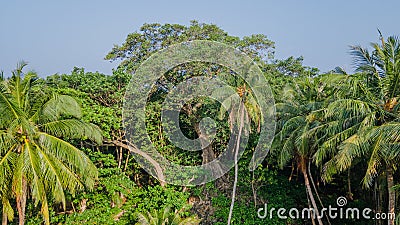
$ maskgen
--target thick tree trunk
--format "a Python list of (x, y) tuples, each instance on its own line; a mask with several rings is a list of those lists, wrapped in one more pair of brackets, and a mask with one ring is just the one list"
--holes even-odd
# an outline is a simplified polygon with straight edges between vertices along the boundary
[(200, 141), (202, 150), (202, 163), (203, 165), (208, 163), (212, 161), (216, 158), (213, 149), (212, 144), (209, 144), (208, 140), (207, 142), (207, 137), (203, 133), (200, 128), (199, 123), (195, 123), (194, 125), (194, 129)]
[[(389, 213), (388, 217), (395, 214), (395, 191), (393, 190), (394, 182), (393, 174), (393, 170), (391, 167), (387, 167), (387, 171), (386, 169), (387, 175), (387, 185), (389, 198), (388, 209), (388, 213)], [(388, 225), (394, 225), (394, 218), (389, 218), (388, 221)]]
[[(201, 131), (198, 123), (194, 124), (194, 128), (199, 139), (201, 144), (202, 150), (202, 164), (204, 165), (211, 162), (217, 158), (213, 149), (213, 145), (209, 143), (209, 142), (205, 134)], [(219, 164), (215, 164), (215, 168), (212, 168), (212, 176), (214, 177), (218, 176), (223, 173), (223, 169)], [(216, 182), (216, 184), (219, 188), (221, 186), (223, 187), (227, 186), (228, 180), (224, 174), (223, 176), (219, 178)]]
[[(302, 166), (302, 172), (304, 177), (306, 189), (309, 196), (310, 200), (315, 212), (315, 216), (317, 219), (319, 225), (323, 225), (321, 218), (318, 217), (320, 217), (317, 205), (313, 195), (309, 179), (307, 172), (306, 165), (307, 164), (303, 165)], [(304, 163), (306, 163), (305, 161)]]
[[(208, 163), (212, 161), (216, 158), (211, 144), (202, 149), (202, 163), (203, 165)], [(206, 141), (200, 136), (201, 144), (202, 142), (202, 147), (206, 145)]]

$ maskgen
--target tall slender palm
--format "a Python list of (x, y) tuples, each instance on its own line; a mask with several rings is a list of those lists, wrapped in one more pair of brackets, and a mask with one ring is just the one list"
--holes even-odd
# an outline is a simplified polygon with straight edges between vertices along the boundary
[(0, 194), (3, 204), (3, 224), (13, 217), (13, 211), (10, 205), (10, 199), (15, 198), (19, 219), (19, 224), (23, 225), (25, 221), (25, 210), (27, 198), (32, 198), (35, 204), (40, 205), (45, 224), (49, 224), (48, 200), (52, 199), (56, 202), (61, 202), (65, 209), (65, 191), (72, 193), (84, 188), (93, 188), (97, 177), (97, 169), (86, 155), (66, 140), (75, 139), (91, 139), (101, 144), (102, 138), (99, 129), (94, 125), (80, 121), (81, 111), (76, 101), (71, 97), (63, 95), (37, 96), (34, 92), (39, 90), (36, 73), (23, 74), (22, 70), (26, 64), (21, 62), (10, 78), (1, 80), (0, 105), (0, 181), (1, 187)]
[(261, 111), (253, 94), (243, 81), (235, 80), (235, 84), (237, 87), (237, 93), (227, 96), (224, 95), (231, 93), (223, 88), (217, 90), (214, 94), (225, 97), (223, 102), (220, 109), (220, 118), (224, 117), (226, 110), (230, 111), (229, 115), (229, 119), (230, 125), (231, 130), (235, 128), (237, 133), (233, 153), (232, 151), (232, 156), (234, 163), (234, 182), (232, 192), (231, 203), (228, 218), (228, 224), (231, 224), (232, 220), (234, 204), (235, 202), (238, 178), (238, 170), (239, 172), (238, 164), (239, 152), (243, 139), (242, 135), (247, 134), (251, 131), (249, 125), (251, 119), (257, 127), (257, 130), (259, 130), (262, 122), (260, 115)]
[[(332, 122), (339, 122), (340, 128), (333, 137), (339, 137), (343, 143), (339, 145), (339, 153), (325, 165), (325, 177), (329, 180), (332, 174), (348, 169), (355, 160), (361, 157), (369, 157), (368, 167), (364, 180), (364, 186), (369, 187), (374, 179), (378, 174), (385, 174), (387, 178), (389, 201), (388, 207), (389, 213), (394, 213), (395, 207), (395, 194), (393, 190), (393, 171), (396, 167), (397, 154), (398, 148), (394, 147), (400, 142), (395, 137), (393, 132), (397, 131), (399, 125), (398, 102), (400, 91), (400, 43), (398, 38), (393, 36), (390, 37), (385, 41), (381, 35), (381, 43), (372, 43), (373, 50), (371, 53), (366, 49), (359, 46), (352, 46), (351, 49), (357, 71), (362, 73), (358, 78), (364, 83), (359, 87), (362, 87), (363, 96), (357, 95), (353, 98), (340, 99), (332, 103), (328, 108), (327, 117), (336, 118)], [(333, 143), (338, 143), (338, 139), (331, 138), (331, 143), (324, 144), (335, 149)], [(326, 154), (322, 153), (318, 155), (320, 161)], [(388, 224), (394, 224), (394, 220), (389, 219)], [(352, 76), (348, 80), (355, 80)]]

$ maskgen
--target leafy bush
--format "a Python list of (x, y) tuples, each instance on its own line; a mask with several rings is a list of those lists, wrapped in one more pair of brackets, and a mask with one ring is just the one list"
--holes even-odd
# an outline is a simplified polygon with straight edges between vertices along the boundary
[(150, 212), (144, 213), (138, 213), (138, 221), (135, 225), (197, 225), (199, 224), (201, 220), (194, 216), (183, 218), (180, 215), (180, 211), (185, 210), (183, 209), (179, 211), (171, 212), (171, 208), (169, 207), (164, 208), (166, 209), (162, 209), (158, 211), (154, 210), (151, 214)]

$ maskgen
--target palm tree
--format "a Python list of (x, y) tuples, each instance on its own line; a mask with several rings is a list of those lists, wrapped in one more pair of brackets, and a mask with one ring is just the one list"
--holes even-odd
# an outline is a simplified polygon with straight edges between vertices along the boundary
[(32, 198), (35, 205), (40, 205), (45, 224), (50, 224), (49, 220), (48, 199), (52, 199), (56, 202), (60, 202), (66, 208), (65, 191), (73, 194), (86, 187), (90, 189), (94, 187), (97, 176), (97, 169), (86, 155), (66, 140), (76, 139), (89, 139), (101, 144), (102, 138), (101, 133), (97, 126), (80, 121), (81, 111), (77, 102), (71, 97), (63, 95), (38, 95), (40, 88), (36, 74), (32, 72), (23, 75), (22, 70), (26, 64), (20, 63), (9, 79), (2, 79), (1, 83), (0, 102), (0, 181), (1, 187), (0, 194), (3, 204), (3, 224), (7, 223), (7, 219), (12, 219), (13, 213), (9, 200), (15, 198), (19, 219), (19, 224), (23, 225), (25, 221), (25, 210), (27, 198)]
[(400, 93), (400, 43), (399, 38), (395, 36), (391, 36), (385, 41), (381, 35), (381, 44), (376, 43), (372, 43), (373, 50), (371, 54), (367, 49), (357, 46), (351, 46), (351, 53), (354, 57), (354, 62), (356, 67), (356, 71), (364, 73), (367, 75), (366, 82), (371, 91), (377, 94), (376, 100), (383, 102), (385, 110), (391, 110), (397, 103), (397, 99)]
[[(12, 220), (13, 218), (14, 211), (9, 201), (10, 195), (11, 189), (10, 191), (10, 186), (5, 183), (2, 182), (0, 188), (0, 194), (2, 205), (2, 223), (3, 225), (7, 224), (8, 220)], [(3, 138), (4, 132), (0, 131), (0, 149), (4, 148), (3, 147)], [(0, 84), (4, 83), (4, 76), (2, 71), (0, 74)], [(1, 85), (0, 86), (0, 92), (2, 93), (4, 89), (3, 85)]]
[(171, 207), (167, 207), (159, 211), (154, 210), (153, 213), (148, 212), (146, 213), (137, 213), (138, 221), (135, 225), (198, 225), (201, 221), (201, 220), (193, 216), (185, 218), (181, 218), (179, 214), (179, 212), (171, 213)]
[[(330, 95), (331, 99), (326, 107), (319, 111), (311, 113), (311, 117), (318, 117), (319, 125), (310, 130), (310, 134), (319, 137), (318, 142), (320, 143), (313, 157), (313, 162), (324, 170), (323, 177), (324, 181), (330, 181), (331, 177), (327, 172), (327, 168), (324, 163), (336, 156), (340, 144), (348, 138), (360, 131), (369, 127), (374, 126), (376, 117), (379, 117), (379, 110), (372, 104), (360, 100), (365, 99), (371, 94), (367, 89), (363, 80), (365, 76), (361, 74), (348, 75), (346, 74), (330, 74), (322, 79), (332, 87)], [(348, 171), (348, 198), (351, 199), (352, 195), (350, 179), (351, 174), (349, 166)]]
[(236, 194), (238, 175), (239, 170), (238, 165), (239, 154), (242, 140), (242, 134), (247, 134), (251, 131), (249, 126), (250, 120), (253, 121), (259, 131), (262, 122), (260, 116), (261, 112), (260, 107), (256, 99), (251, 91), (244, 82), (234, 79), (233, 84), (237, 86), (236, 93), (229, 95), (230, 91), (224, 88), (219, 89), (214, 92), (214, 96), (223, 96), (224, 100), (221, 106), (220, 111), (220, 120), (225, 116), (227, 109), (229, 112), (229, 117), (230, 127), (231, 131), (236, 128), (236, 138), (234, 148), (232, 153), (232, 157), (234, 162), (234, 181), (232, 193), (230, 209), (228, 217), (228, 224), (231, 224)]
[[(379, 174), (384, 172), (387, 178), (389, 200), (388, 207), (388, 212), (394, 214), (395, 206), (395, 193), (393, 190), (393, 171), (396, 167), (397, 153), (398, 149), (395, 147), (398, 141), (393, 134), (397, 129), (399, 117), (398, 116), (398, 98), (400, 94), (400, 43), (398, 38), (393, 36), (390, 37), (385, 41), (381, 35), (381, 44), (375, 43), (372, 44), (373, 50), (371, 53), (366, 49), (359, 46), (351, 46), (351, 52), (354, 57), (354, 62), (356, 66), (356, 71), (362, 73), (356, 78), (349, 76), (348, 80), (361, 80), (363, 84), (358, 83), (363, 95), (357, 95), (352, 98), (340, 99), (332, 103), (328, 108), (327, 117), (335, 118), (332, 122), (342, 121), (342, 128), (336, 131), (335, 137), (339, 137), (343, 144), (338, 144), (338, 138), (330, 139), (334, 145), (328, 143), (324, 145), (334, 148), (340, 145), (338, 154), (325, 165), (325, 177), (327, 180), (331, 179), (331, 175), (349, 168), (356, 158), (369, 156), (368, 168), (364, 180), (364, 187), (370, 187), (375, 177)], [(394, 219), (389, 219), (387, 224), (394, 225)], [(320, 162), (325, 154), (320, 154)]]
[[(294, 80), (293, 84), (286, 86), (283, 91), (282, 98), (283, 102), (276, 104), (278, 119), (278, 132), (275, 137), (274, 144), (273, 153), (277, 154), (279, 166), (283, 167), (292, 160), (293, 160), (297, 168), (303, 175), (308, 198), (316, 215), (319, 225), (323, 224), (321, 218), (319, 218), (319, 213), (316, 201), (312, 189), (312, 185), (317, 192), (312, 179), (310, 171), (310, 164), (319, 144), (318, 139), (321, 138), (312, 131), (321, 124), (316, 116), (324, 108), (327, 97), (324, 85), (319, 77), (299, 77)], [(314, 224), (314, 218), (312, 218)]]

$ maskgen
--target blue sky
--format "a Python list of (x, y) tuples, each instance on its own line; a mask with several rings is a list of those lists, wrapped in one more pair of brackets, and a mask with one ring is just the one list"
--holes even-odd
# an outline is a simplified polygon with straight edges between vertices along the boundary
[(385, 36), (400, 35), (399, 16), (400, 1), (393, 0), (383, 1), (342, 0), (330, 1), (312, 0), (238, 1), (234, 0), (228, 1), (136, 1), (132, 0), (120, 1), (80, 1), (76, 0), (62, 1), (17, 1), (1, 1), (0, 6), (0, 69), (9, 74), (19, 60), (29, 61), (29, 68), (38, 72), (41, 77), (57, 73), (69, 73), (74, 66), (83, 67), (88, 71), (97, 71), (109, 74), (116, 65), (102, 59), (113, 45), (123, 43), (127, 34), (138, 30), (142, 24), (152, 22), (189, 24), (189, 20), (216, 24), (233, 36), (244, 36), (259, 33), (265, 34), (276, 43), (276, 58), (285, 58), (291, 56), (304, 56), (306, 65), (317, 67), (326, 72), (338, 65), (352, 72), (351, 59), (348, 53), (348, 46), (354, 44), (367, 45), (378, 40), (377, 27)]

